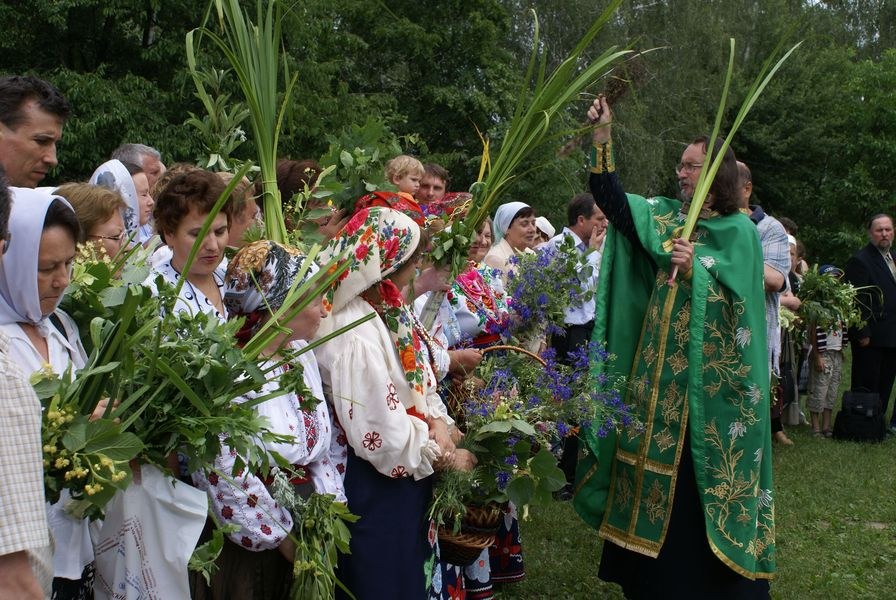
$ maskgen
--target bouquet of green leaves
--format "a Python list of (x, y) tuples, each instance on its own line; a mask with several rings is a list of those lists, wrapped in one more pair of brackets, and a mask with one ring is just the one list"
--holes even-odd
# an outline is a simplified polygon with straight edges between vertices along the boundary
[(849, 327), (861, 327), (865, 324), (860, 310), (861, 302), (860, 293), (868, 288), (858, 288), (830, 273), (820, 274), (817, 265), (813, 265), (805, 275), (799, 289), (800, 307), (798, 311), (799, 323), (803, 327), (814, 325), (826, 331), (842, 326)]

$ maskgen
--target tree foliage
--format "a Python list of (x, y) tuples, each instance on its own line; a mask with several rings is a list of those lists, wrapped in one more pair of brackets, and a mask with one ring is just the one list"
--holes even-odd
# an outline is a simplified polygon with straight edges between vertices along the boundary
[[(896, 3), (882, 0), (630, 0), (589, 49), (592, 58), (613, 44), (645, 52), (612, 74), (628, 91), (615, 105), (617, 157), (624, 186), (636, 193), (670, 195), (676, 188), (673, 168), (685, 144), (711, 127), (725, 71), (728, 37), (736, 37), (739, 55), (730, 105), (735, 110), (766, 55), (783, 38), (805, 41), (760, 100), (733, 144), (736, 154), (752, 167), (756, 198), (772, 214), (795, 218), (813, 259), (841, 262), (863, 241), (863, 221), (872, 213), (893, 209), (895, 198), (891, 176), (896, 158)], [(481, 146), (477, 131), (499, 141), (509, 119), (533, 39), (529, 7), (538, 11), (549, 70), (565, 55), (606, 3), (583, 0), (307, 0), (285, 4), (284, 42), (291, 70), (299, 75), (281, 143), (281, 156), (318, 159), (327, 151), (329, 138), (374, 116), (399, 137), (417, 133), (429, 152), (420, 158), (444, 164), (453, 173), (452, 189), (465, 190), (477, 175)], [(83, 179), (123, 141), (139, 141), (159, 147), (167, 161), (191, 160), (208, 153), (209, 135), (184, 125), (191, 113), (203, 115), (185, 64), (184, 35), (202, 22), (208, 4), (183, 0), (34, 0), (25, 11), (18, 2), (0, 0), (0, 15), (6, 27), (0, 43), (0, 73), (32, 73), (56, 83), (72, 102), (75, 110), (65, 129), (58, 170), (50, 183)], [(585, 187), (584, 152), (577, 150), (564, 159), (546, 147), (525, 166), (546, 166), (516, 181), (511, 196), (528, 202), (561, 226), (566, 200)], [(580, 124), (587, 104), (609, 84), (605, 80), (571, 105), (558, 129)], [(236, 159), (252, 158), (255, 149), (251, 139), (235, 148)], [(203, 69), (226, 67), (214, 56), (199, 57)], [(234, 81), (223, 79), (219, 92), (237, 97)]]

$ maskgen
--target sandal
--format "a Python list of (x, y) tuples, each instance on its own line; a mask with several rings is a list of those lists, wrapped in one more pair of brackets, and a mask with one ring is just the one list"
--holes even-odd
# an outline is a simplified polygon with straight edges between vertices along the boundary
[(825, 437), (825, 433), (820, 430), (814, 430), (812, 434), (814, 436), (812, 437), (821, 438)]
[(826, 429), (822, 431), (823, 436), (826, 438), (832, 438), (833, 436), (833, 432), (831, 431), (832, 430)]

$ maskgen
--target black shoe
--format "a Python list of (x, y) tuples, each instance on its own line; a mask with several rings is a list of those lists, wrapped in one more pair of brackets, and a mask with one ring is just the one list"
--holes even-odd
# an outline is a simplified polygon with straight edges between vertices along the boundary
[(573, 489), (571, 485), (568, 484), (562, 488), (558, 491), (554, 493), (555, 500), (562, 502), (570, 501), (573, 497)]

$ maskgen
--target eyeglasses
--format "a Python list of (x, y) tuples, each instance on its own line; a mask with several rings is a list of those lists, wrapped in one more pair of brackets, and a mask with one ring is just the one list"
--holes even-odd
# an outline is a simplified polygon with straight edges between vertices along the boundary
[(2, 239), (4, 243), (2, 254), (6, 254), (11, 246), (12, 233), (8, 230), (5, 235)]
[(120, 243), (123, 242), (126, 237), (126, 231), (122, 231), (116, 236), (107, 236), (91, 234), (86, 237), (92, 238), (115, 241)]
[(693, 173), (703, 167), (702, 163), (697, 164), (685, 163), (678, 163), (676, 166), (676, 173)]

